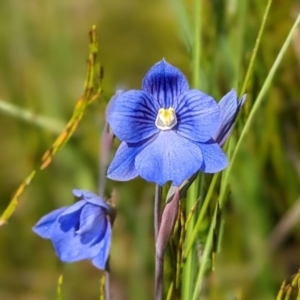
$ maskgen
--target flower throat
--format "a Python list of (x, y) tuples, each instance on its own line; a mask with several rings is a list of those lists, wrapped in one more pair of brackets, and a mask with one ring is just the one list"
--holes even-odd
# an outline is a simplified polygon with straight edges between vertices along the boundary
[(160, 130), (170, 130), (177, 124), (177, 120), (176, 116), (175, 111), (173, 108), (169, 108), (167, 109), (161, 108), (160, 110), (159, 108), (158, 114), (156, 119), (155, 124)]

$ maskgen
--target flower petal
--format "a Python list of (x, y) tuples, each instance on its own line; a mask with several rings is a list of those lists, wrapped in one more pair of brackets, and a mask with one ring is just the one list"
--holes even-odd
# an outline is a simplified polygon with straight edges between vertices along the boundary
[(142, 89), (153, 95), (154, 99), (160, 104), (160, 108), (168, 108), (176, 106), (178, 98), (181, 94), (189, 90), (189, 86), (185, 76), (180, 70), (168, 63), (163, 59), (149, 70), (144, 79), (142, 85)]
[(107, 259), (108, 259), (111, 242), (111, 237), (112, 231), (110, 223), (108, 221), (107, 225), (105, 235), (101, 242), (101, 248), (99, 252), (92, 260), (93, 265), (100, 269), (104, 270), (106, 265)]
[(94, 193), (86, 190), (74, 189), (72, 191), (74, 196), (80, 199), (86, 200), (87, 202), (95, 205), (100, 206), (108, 211), (110, 210), (110, 208), (106, 201), (104, 201), (101, 197)]
[(110, 99), (106, 107), (105, 113), (106, 119), (107, 119), (112, 107), (113, 107), (114, 104), (117, 98), (125, 92), (125, 90), (117, 90), (115, 93)]
[(178, 121), (176, 129), (179, 134), (187, 138), (195, 141), (202, 142), (209, 140), (218, 128), (220, 117), (220, 110), (217, 104), (214, 99), (210, 96), (197, 90), (191, 90), (184, 94), (175, 110)]
[(107, 173), (108, 178), (113, 180), (124, 181), (131, 180), (139, 175), (134, 165), (136, 156), (143, 148), (143, 146), (136, 147), (132, 146), (128, 146), (125, 142), (122, 142), (117, 151), (114, 158), (109, 167)]
[(238, 101), (237, 94), (234, 90), (232, 90), (226, 94), (220, 101), (218, 104), (220, 108), (220, 119), (219, 126), (216, 132), (213, 136), (214, 140), (221, 146), (225, 143), (230, 133), (233, 126), (235, 120), (241, 107), (244, 103), (246, 99), (246, 95), (243, 96), (240, 101)]
[(154, 182), (162, 186), (168, 181), (173, 181), (173, 185), (178, 186), (187, 178), (197, 171), (200, 167), (202, 163), (202, 156), (201, 151), (197, 145), (186, 139), (176, 134), (173, 130), (165, 131), (160, 132), (156, 139), (141, 151), (136, 158), (135, 165), (141, 177), (149, 181)]
[(96, 206), (99, 206), (106, 211), (104, 212), (107, 213), (109, 212), (111, 208), (110, 208), (109, 204), (100, 197), (98, 195), (98, 197), (87, 199), (87, 202), (92, 204)]
[(226, 156), (222, 150), (219, 145), (212, 140), (208, 141), (210, 142), (204, 143), (198, 143), (199, 146), (201, 150), (203, 157), (203, 163), (200, 169), (202, 171), (206, 173), (214, 173), (218, 172), (222, 170), (228, 166), (228, 161)]
[(70, 229), (79, 225), (79, 219), (81, 211), (86, 202), (85, 200), (81, 200), (77, 202), (67, 208), (58, 218), (58, 223), (60, 224), (61, 228), (61, 230), (65, 231), (69, 231)]
[[(103, 243), (101, 237), (99, 235), (92, 239), (90, 243), (82, 243), (82, 237), (80, 234), (76, 234), (74, 226), (67, 231), (62, 231), (59, 223), (55, 221), (52, 231), (52, 237), (51, 237), (55, 251), (59, 258), (64, 262), (73, 262), (85, 259), (91, 259), (95, 257), (100, 251)], [(100, 221), (94, 224), (95, 228), (98, 228), (98, 232), (101, 232), (103, 230), (102, 225), (108, 226), (106, 221), (104, 223), (98, 219), (96, 220)]]
[(33, 228), (33, 231), (37, 234), (43, 238), (48, 239), (51, 237), (51, 229), (53, 224), (61, 213), (65, 211), (66, 207), (62, 207), (62, 208), (57, 209), (42, 217)]
[(97, 240), (102, 239), (105, 232), (106, 226), (106, 216), (104, 211), (101, 207), (91, 204), (87, 203), (83, 208), (80, 215), (80, 224), (79, 229), (75, 232), (81, 236), (81, 243), (86, 244), (92, 242), (92, 241), (97, 242)]
[(151, 95), (143, 91), (131, 90), (120, 95), (114, 102), (107, 117), (110, 126), (114, 134), (122, 141), (129, 143), (136, 143), (148, 138), (158, 132), (158, 128), (155, 126), (155, 122), (159, 108), (158, 104)]
[(80, 199), (84, 199), (85, 200), (94, 198), (99, 197), (99, 196), (94, 193), (87, 190), (75, 189), (73, 189), (72, 192), (75, 197)]

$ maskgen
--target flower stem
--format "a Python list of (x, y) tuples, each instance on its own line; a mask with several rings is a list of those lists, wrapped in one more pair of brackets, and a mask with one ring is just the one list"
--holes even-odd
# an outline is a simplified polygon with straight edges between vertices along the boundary
[[(161, 251), (159, 251), (156, 246), (155, 261), (155, 300), (162, 300), (163, 294), (163, 284), (164, 262), (164, 249)], [(155, 243), (157, 240), (158, 235), (161, 221), (161, 208), (162, 192), (162, 188), (160, 185), (156, 184), (155, 191), (154, 212), (154, 221)]]
[(110, 300), (110, 271), (105, 271), (105, 300)]
[(104, 198), (105, 189), (106, 181), (106, 167), (100, 159), (99, 174), (99, 183), (98, 188), (99, 196), (103, 198)]
[(165, 249), (164, 249), (161, 251), (160, 252), (157, 248), (156, 250), (155, 263), (155, 300), (162, 300), (163, 298), (163, 283), (164, 265), (164, 257)]
[(155, 262), (156, 262), (155, 267), (155, 300), (161, 300), (163, 296), (164, 262), (164, 256), (167, 245), (169, 240), (172, 235), (178, 214), (179, 207), (180, 193), (178, 188), (176, 188), (173, 199), (165, 205), (161, 218), (159, 226), (159, 230), (156, 239), (155, 247), (156, 251)]
[(158, 235), (161, 219), (161, 208), (162, 192), (162, 188), (161, 186), (157, 184), (155, 189), (155, 193), (154, 212), (154, 224), (155, 238), (155, 242), (156, 240)]
[(104, 197), (106, 181), (106, 172), (109, 164), (109, 160), (110, 154), (112, 148), (114, 137), (113, 133), (111, 132), (110, 131), (108, 123), (106, 122), (101, 135), (100, 138), (100, 156), (99, 163), (100, 161), (99, 168), (99, 193), (100, 197)]
[[(108, 123), (106, 122), (101, 135), (100, 140), (100, 145), (101, 153), (99, 161), (99, 193), (100, 197), (104, 198), (106, 181), (106, 173), (109, 161), (109, 156), (113, 141), (114, 137), (114, 135), (110, 132)], [(105, 300), (110, 300), (110, 273), (109, 260), (107, 263), (105, 274)], [(114, 211), (110, 216), (111, 225), (113, 225), (114, 220), (116, 216), (116, 210), (114, 210)]]

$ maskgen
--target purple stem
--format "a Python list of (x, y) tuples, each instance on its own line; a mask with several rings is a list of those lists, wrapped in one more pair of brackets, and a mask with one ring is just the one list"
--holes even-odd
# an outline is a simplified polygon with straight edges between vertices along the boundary
[(166, 204), (162, 214), (161, 220), (159, 223), (159, 228), (158, 233), (156, 237), (156, 242), (155, 246), (156, 250), (155, 263), (155, 300), (163, 300), (163, 288), (164, 266), (164, 256), (167, 245), (170, 238), (173, 232), (173, 230), (178, 214), (179, 203), (180, 195), (179, 190), (177, 187), (172, 200)]
[(162, 187), (158, 185), (156, 185), (155, 192), (154, 212), (154, 223), (155, 241), (157, 240), (161, 219), (161, 209), (162, 191)]
[(101, 151), (99, 171), (99, 196), (104, 197), (105, 188), (106, 180), (106, 173), (109, 162), (109, 158), (110, 152), (112, 148), (114, 136), (112, 132), (110, 132), (109, 126), (107, 122), (106, 121), (100, 140), (100, 147)]
[(163, 283), (164, 265), (164, 256), (165, 250), (164, 248), (161, 252), (156, 249), (155, 266), (155, 300), (162, 300), (163, 294)]

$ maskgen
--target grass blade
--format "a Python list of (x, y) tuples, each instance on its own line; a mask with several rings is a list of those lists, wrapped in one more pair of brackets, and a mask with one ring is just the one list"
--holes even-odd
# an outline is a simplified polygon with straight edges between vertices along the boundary
[[(101, 86), (99, 85), (100, 71), (100, 66), (97, 62), (98, 44), (95, 25), (90, 32), (89, 58), (87, 64), (87, 72), (84, 93), (82, 97), (77, 102), (71, 118), (63, 131), (54, 142), (49, 150), (48, 149), (42, 157), (39, 169), (42, 170), (49, 166), (54, 156), (66, 143), (71, 137), (77, 128), (84, 114), (86, 107), (96, 99), (98, 98), (101, 92)], [(38, 170), (32, 170), (18, 188), (0, 218), (0, 226), (6, 223), (13, 213), (18, 205), (19, 199), (25, 188), (29, 185), (36, 174)]]

